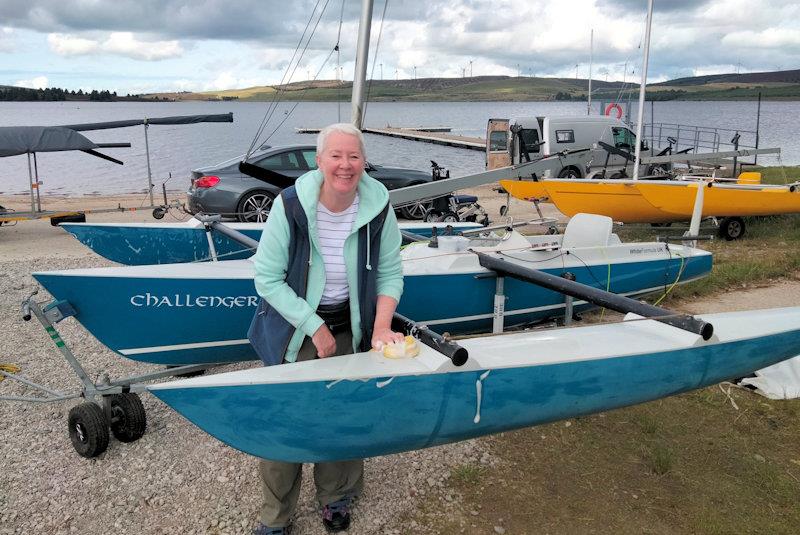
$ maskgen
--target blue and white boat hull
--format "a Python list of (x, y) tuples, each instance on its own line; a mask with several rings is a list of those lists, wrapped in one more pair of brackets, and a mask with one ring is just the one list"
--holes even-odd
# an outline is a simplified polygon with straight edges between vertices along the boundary
[[(147, 265), (206, 261), (210, 260), (211, 255), (204, 225), (198, 220), (193, 218), (185, 222), (172, 223), (61, 223), (61, 227), (82, 243), (104, 258), (125, 265)], [(253, 251), (216, 231), (211, 234), (218, 258), (226, 260), (245, 259), (252, 255)], [(440, 235), (448, 223), (402, 222), (400, 228), (425, 237), (430, 237), (432, 227), (438, 227)], [(225, 223), (229, 228), (238, 231), (255, 240), (259, 240), (265, 223)], [(480, 228), (478, 223), (461, 222), (449, 224), (459, 231)]]
[(318, 462), (368, 457), (407, 451), (598, 412), (657, 399), (742, 376), (800, 353), (800, 307), (759, 311), (704, 315), (702, 319), (715, 325), (715, 335), (710, 341), (651, 320), (634, 319), (623, 323), (480, 337), (459, 342), (471, 355), (465, 367), (457, 368), (446, 358), (426, 347), (415, 359), (386, 359), (378, 353), (364, 353), (279, 366), (245, 370), (149, 386), (148, 390), (200, 428), (233, 448), (259, 457), (286, 462)]
[[(217, 262), (98, 268), (33, 273), (34, 277), (58, 300), (67, 300), (77, 312), (75, 318), (103, 344), (132, 360), (169, 365), (196, 364), (247, 360), (257, 358), (245, 336), (258, 302), (253, 280), (253, 264), (249, 259)], [(525, 237), (513, 231), (509, 240), (490, 246), (475, 245), (475, 249), (501, 256), (509, 261), (560, 275), (569, 270), (580, 282), (627, 296), (663, 291), (678, 280), (683, 282), (707, 275), (711, 268), (711, 253), (674, 244), (614, 244), (609, 246), (559, 249), (560, 236)], [(405, 290), (397, 311), (440, 332), (461, 333), (487, 332), (492, 328), (496, 283), (493, 273), (480, 266), (476, 255), (466, 252), (450, 253), (415, 243), (402, 251)], [(561, 294), (509, 278), (505, 282), (505, 327), (518, 326), (564, 313), (564, 298)], [(577, 311), (588, 306), (577, 302)]]

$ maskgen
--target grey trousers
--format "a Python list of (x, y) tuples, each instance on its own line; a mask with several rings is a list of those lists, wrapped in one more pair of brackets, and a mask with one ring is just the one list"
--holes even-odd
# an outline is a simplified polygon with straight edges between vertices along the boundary
[[(260, 512), (260, 523), (270, 527), (282, 527), (287, 526), (298, 501), (301, 486), (302, 464), (260, 460), (259, 469), (262, 485), (262, 506)], [(316, 489), (316, 497), (322, 507), (348, 496), (354, 496), (361, 493), (363, 486), (363, 459), (349, 461), (318, 463), (314, 465), (314, 478)], [(348, 331), (336, 335), (336, 355), (348, 354), (352, 352), (352, 334)], [(312, 360), (316, 357), (316, 348), (307, 336), (298, 354), (297, 361)]]

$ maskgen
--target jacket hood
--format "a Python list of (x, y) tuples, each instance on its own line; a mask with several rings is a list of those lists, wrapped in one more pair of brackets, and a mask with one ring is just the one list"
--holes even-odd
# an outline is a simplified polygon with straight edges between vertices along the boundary
[[(364, 172), (361, 177), (358, 184), (359, 206), (354, 228), (359, 228), (365, 225), (377, 216), (383, 209), (389, 200), (389, 195), (385, 186)], [(316, 227), (316, 213), (323, 176), (321, 171), (317, 169), (306, 173), (296, 180), (295, 187), (298, 197), (307, 217), (310, 226)]]

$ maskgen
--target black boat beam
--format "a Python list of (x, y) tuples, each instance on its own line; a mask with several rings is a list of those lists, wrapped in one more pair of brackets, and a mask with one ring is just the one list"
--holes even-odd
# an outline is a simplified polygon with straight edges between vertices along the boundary
[(713, 334), (713, 326), (709, 323), (697, 319), (689, 315), (681, 314), (589, 286), (538, 270), (516, 265), (506, 261), (481, 252), (473, 251), (479, 257), (479, 261), (482, 266), (499, 274), (516, 278), (528, 282), (580, 299), (590, 302), (596, 305), (623, 313), (633, 313), (659, 321), (680, 329), (700, 335), (704, 340), (710, 339)]
[(399, 313), (395, 313), (393, 318), (392, 325), (393, 330), (399, 332), (403, 332), (416, 338), (422, 343), (439, 352), (450, 359), (455, 366), (461, 366), (465, 364), (468, 359), (468, 351), (463, 347), (443, 336), (431, 330), (426, 326), (413, 321)]

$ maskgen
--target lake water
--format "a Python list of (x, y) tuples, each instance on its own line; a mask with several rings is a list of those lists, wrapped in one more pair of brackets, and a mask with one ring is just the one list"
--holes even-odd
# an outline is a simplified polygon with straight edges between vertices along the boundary
[[(0, 102), (0, 126), (69, 124), (180, 115), (233, 113), (234, 123), (206, 123), (176, 126), (150, 126), (148, 133), (152, 174), (157, 193), (169, 174), (168, 190), (178, 191), (187, 189), (191, 169), (219, 162), (242, 154), (247, 150), (268, 107), (267, 103), (239, 102), (181, 102), (159, 103), (127, 102), (103, 103), (79, 102)], [(131, 142), (131, 148), (101, 150), (125, 163), (122, 167), (80, 152), (44, 153), (36, 156), (44, 196), (49, 193), (73, 195), (145, 192), (147, 183), (144, 126), (85, 132), (94, 142)], [(455, 134), (484, 137), (488, 119), (540, 115), (584, 115), (587, 105), (579, 102), (540, 102), (369, 103), (365, 121), (366, 126), (450, 126)], [(378, 136), (367, 136), (368, 159), (384, 165), (429, 169), (431, 159), (450, 169), (453, 177), (484, 170), (484, 155), (480, 152), (419, 143)], [(732, 129), (755, 130), (757, 104), (753, 102), (671, 102), (654, 103), (654, 121)], [(294, 104), (282, 103), (265, 132), (275, 132), (268, 141), (271, 145), (315, 142), (315, 136), (295, 134), (295, 127), (320, 127), (340, 120), (347, 122), (350, 116), (350, 103), (300, 103), (291, 114), (285, 114)], [(761, 112), (760, 147), (780, 147), (783, 151), (781, 161), (772, 156), (759, 157), (759, 162), (768, 165), (800, 165), (800, 142), (795, 121), (800, 115), (800, 102), (763, 102)], [(0, 158), (0, 194), (28, 193), (28, 172), (26, 156)], [(645, 122), (650, 122), (650, 103), (646, 107)]]

